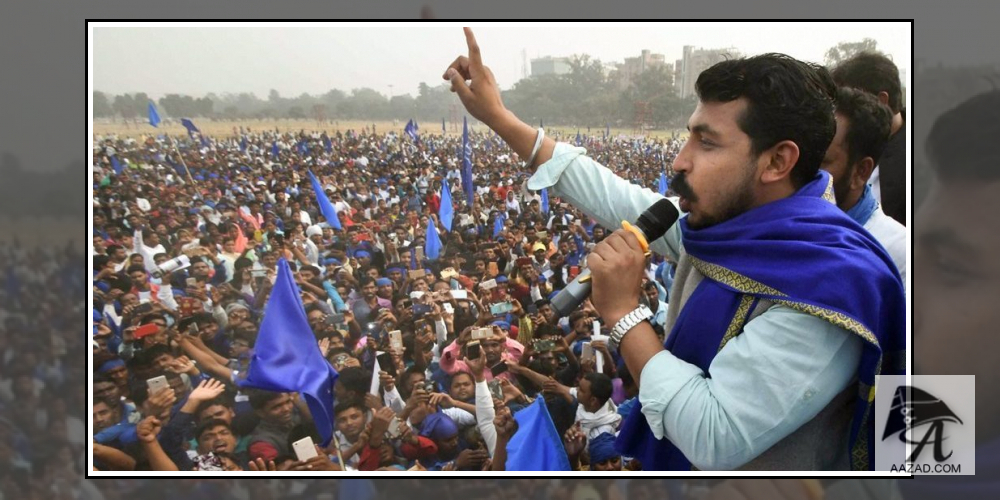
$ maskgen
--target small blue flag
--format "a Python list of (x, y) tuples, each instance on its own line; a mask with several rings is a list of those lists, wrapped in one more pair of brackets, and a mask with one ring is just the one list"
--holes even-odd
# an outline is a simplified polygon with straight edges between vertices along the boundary
[(325, 149), (328, 154), (332, 152), (332, 143), (329, 137), (325, 135), (324, 134), (323, 139)]
[(474, 192), (471, 157), (472, 149), (468, 139), (468, 127), (467, 118), (463, 117), (463, 123), (462, 162), (461, 177), (463, 189), (466, 195), (467, 201), (467, 205), (471, 207), (474, 200)]
[(517, 432), (513, 435), (507, 445), (507, 452), (506, 471), (567, 471), (571, 469), (562, 440), (555, 427), (546, 406), (544, 398), (538, 397), (532, 404), (515, 414), (514, 418), (518, 424)]
[(279, 152), (279, 149), (275, 140), (272, 144), (272, 148), (271, 150), (272, 156), (274, 160), (277, 160)]
[(298, 152), (300, 156), (306, 156), (308, 153), (308, 148), (306, 144), (306, 141), (304, 139), (298, 142), (297, 146)]
[(429, 260), (436, 260), (440, 255), (442, 247), (442, 243), (441, 241), (434, 223), (429, 220), (425, 238), (425, 246), (424, 251), (425, 257)]
[(192, 121), (186, 118), (182, 118), (181, 123), (187, 130), (191, 137), (196, 132), (200, 134), (200, 130), (194, 125)]
[(247, 148), (247, 143), (246, 138), (247, 137), (243, 136), (241, 137), (240, 146), (241, 152), (245, 152)]
[(669, 183), (665, 172), (662, 170), (659, 179), (658, 192), (662, 195), (666, 195), (669, 185)]
[(581, 137), (579, 129), (576, 135), (576, 145), (578, 146), (582, 144), (582, 140)]
[(311, 171), (308, 171), (312, 187), (315, 193), (320, 210), (327, 222), (330, 226), (337, 230), (341, 230), (342, 228), (335, 208), (330, 201), (318, 180)]
[(548, 215), (549, 211), (549, 198), (547, 192), (547, 188), (543, 188), (540, 195), (541, 197), (540, 207), (542, 212)]
[(149, 123), (154, 127), (158, 127), (158, 125), (161, 121), (155, 106), (151, 100), (148, 105)]
[(416, 126), (413, 120), (409, 120), (404, 129), (404, 131), (409, 137), (415, 141), (419, 140), (418, 139)]
[(415, 247), (414, 247), (410, 249), (410, 269), (417, 269), (418, 267), (416, 259), (416, 256)]
[(115, 155), (110, 157), (111, 164), (113, 169), (116, 174), (121, 174), (124, 168), (124, 167), (119, 161)]
[(333, 387), (338, 374), (318, 349), (316, 340), (309, 325), (300, 297), (300, 292), (286, 261), (282, 257), (277, 264), (277, 277), (266, 306), (254, 352), (245, 380), (238, 382), (241, 387), (280, 392), (298, 392), (304, 397), (322, 441), (320, 446), (327, 447), (332, 440), (334, 419), (334, 398)]
[(452, 224), (454, 216), (454, 208), (450, 188), (447, 181), (447, 178), (442, 180), (442, 187), (440, 197), (440, 206), (438, 215), (442, 224), (448, 231), (452, 231)]

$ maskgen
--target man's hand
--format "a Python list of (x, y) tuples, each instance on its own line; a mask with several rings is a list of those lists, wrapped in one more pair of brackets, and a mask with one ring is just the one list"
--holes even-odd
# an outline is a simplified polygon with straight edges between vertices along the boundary
[(204, 380), (189, 394), (188, 399), (190, 401), (200, 401), (202, 402), (214, 399), (225, 391), (225, 385), (221, 382), (215, 379), (207, 379), (209, 380)]
[[(486, 362), (486, 357), (484, 353), (480, 352), (479, 357), (472, 359), (466, 358), (465, 361), (477, 382), (482, 376), (483, 372)], [(482, 350), (482, 347), (478, 345), (478, 349)]]
[(455, 461), (455, 465), (457, 469), (468, 469), (466, 468), (480, 469), (485, 461), (489, 459), (488, 451), (480, 450), (466, 449), (459, 454)]
[(497, 409), (495, 418), (494, 419), (494, 425), (497, 431), (498, 438), (508, 442), (517, 429), (517, 423), (514, 419), (509, 408), (505, 406)]
[(394, 388), (395, 378), (386, 372), (384, 371), (379, 371), (379, 379), (381, 387), (387, 392), (391, 392)]
[(572, 460), (579, 456), (582, 452), (586, 444), (586, 437), (582, 431), (580, 426), (580, 422), (578, 421), (565, 432), (563, 439), (564, 445), (568, 456)]
[(248, 464), (247, 470), (255, 472), (276, 471), (277, 469), (274, 461), (268, 461), (265, 463), (264, 459), (259, 457), (254, 460), (250, 461)]
[(156, 441), (158, 435), (162, 428), (162, 424), (159, 419), (153, 416), (148, 416), (137, 424), (136, 431), (140, 442), (148, 444)]
[(373, 410), (378, 410), (383, 408), (384, 404), (380, 396), (371, 393), (367, 393), (364, 397), (365, 406)]
[(595, 307), (607, 324), (613, 325), (621, 318), (637, 307), (639, 303), (640, 286), (645, 270), (645, 255), (636, 236), (630, 231), (619, 229), (606, 238), (596, 246), (588, 259), (588, 264), (593, 276), (593, 282), (591, 298)]
[(172, 407), (176, 400), (176, 396), (173, 389), (167, 387), (154, 394), (150, 395), (143, 405), (142, 413), (146, 415), (157, 416)]
[(383, 407), (373, 412), (372, 425), (370, 440), (374, 440), (380, 443), (383, 436), (388, 429), (389, 426), (392, 419), (395, 418), (395, 414), (391, 408)]
[(450, 408), (454, 407), (454, 401), (449, 394), (445, 393), (437, 393), (431, 395), (429, 401), (432, 406), (436, 406), (439, 405), (443, 408)]
[[(470, 114), (491, 128), (496, 119), (505, 111), (496, 81), (490, 69), (483, 65), (481, 57), (480, 49), (470, 28), (464, 28), (468, 47), (468, 57), (460, 56), (449, 66), (444, 74), (442, 79), (451, 81), (451, 91), (457, 93), (463, 104)], [(471, 80), (467, 85), (466, 80)]]

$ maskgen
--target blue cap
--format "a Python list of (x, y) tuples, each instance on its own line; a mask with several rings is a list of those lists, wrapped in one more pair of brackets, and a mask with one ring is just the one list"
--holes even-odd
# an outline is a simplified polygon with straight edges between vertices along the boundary
[(402, 265), (398, 264), (394, 264), (387, 267), (387, 272), (390, 271), (396, 270), (402, 273), (406, 271), (406, 267)]
[(365, 258), (363, 257), (371, 258), (371, 256), (369, 252), (364, 250), (358, 250), (354, 252), (355, 259), (356, 258)]
[(388, 278), (381, 277), (375, 280), (375, 282), (377, 287), (386, 286), (390, 286), (394, 283)]
[(93, 321), (98, 322), (103, 320), (103, 315), (99, 310), (95, 309), (93, 309)]
[(500, 327), (502, 329), (506, 331), (509, 331), (511, 327), (511, 324), (505, 321), (499, 320), (492, 322), (491, 325)]
[(341, 265), (341, 261), (335, 258), (331, 257), (328, 258), (324, 259), (323, 259), (322, 263), (324, 266), (331, 265)]
[(508, 282), (508, 278), (504, 275), (498, 275), (495, 279), (496, 282), (499, 283), (504, 283)]

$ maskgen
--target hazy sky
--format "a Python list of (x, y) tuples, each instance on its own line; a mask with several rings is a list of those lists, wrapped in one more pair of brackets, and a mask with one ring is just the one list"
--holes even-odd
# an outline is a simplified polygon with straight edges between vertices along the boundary
[[(249, 91), (264, 99), (272, 87), (285, 97), (322, 93), (332, 88), (347, 90), (367, 86), (387, 95), (408, 93), (416, 95), (419, 82), (437, 85), (445, 68), (458, 56), (467, 52), (461, 27), (442, 25), (411, 26), (167, 27), (97, 27), (93, 36), (93, 89), (115, 94), (144, 91), (156, 99), (169, 92), (200, 96), (210, 92), (220, 93)], [(745, 53), (783, 52), (800, 59), (822, 62), (825, 51), (838, 42), (875, 38), (880, 49), (891, 55), (901, 69), (909, 71), (911, 56), (911, 28), (909, 23), (763, 23), (537, 24), (473, 26), (485, 61), (504, 90), (521, 78), (522, 50), (531, 58), (548, 55), (561, 56), (584, 53), (608, 63), (637, 55), (644, 49), (664, 54), (670, 63), (681, 57), (683, 45), (709, 48), (735, 47)]]

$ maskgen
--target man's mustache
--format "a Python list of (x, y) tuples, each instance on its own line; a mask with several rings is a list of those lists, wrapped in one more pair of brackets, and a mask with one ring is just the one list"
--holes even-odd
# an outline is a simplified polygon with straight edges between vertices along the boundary
[(670, 182), (670, 186), (672, 190), (681, 196), (693, 202), (697, 201), (697, 198), (692, 189), (686, 180), (685, 174), (679, 173), (674, 175)]

